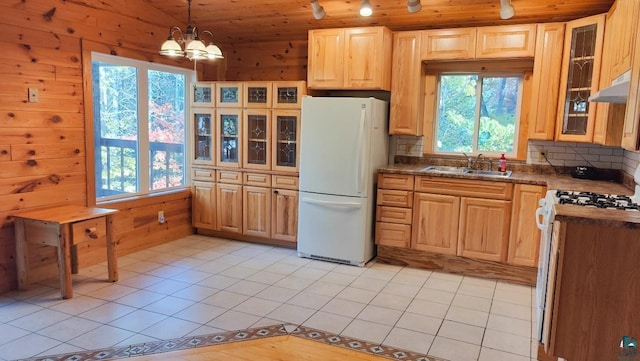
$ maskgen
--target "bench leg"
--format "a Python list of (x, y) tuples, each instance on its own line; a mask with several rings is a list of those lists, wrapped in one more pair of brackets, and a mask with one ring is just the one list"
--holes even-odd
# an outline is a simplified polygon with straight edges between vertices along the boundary
[(60, 284), (61, 294), (63, 299), (68, 299), (73, 297), (71, 270), (71, 256), (70, 252), (71, 242), (71, 224), (61, 224), (58, 236), (58, 259), (60, 278)]

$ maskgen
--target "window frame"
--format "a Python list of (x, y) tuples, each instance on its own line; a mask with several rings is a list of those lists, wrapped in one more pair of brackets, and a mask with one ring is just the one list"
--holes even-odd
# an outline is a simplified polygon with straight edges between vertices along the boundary
[(440, 114), (441, 78), (444, 75), (474, 75), (478, 76), (478, 84), (482, 84), (481, 79), (495, 77), (515, 77), (519, 78), (518, 85), (518, 96), (515, 115), (514, 136), (513, 150), (511, 152), (501, 151), (479, 151), (478, 148), (479, 131), (482, 88), (481, 86), (476, 86), (476, 103), (474, 115), (474, 128), (473, 151), (464, 153), (471, 156), (476, 156), (480, 154), (490, 157), (499, 157), (502, 153), (508, 158), (517, 158), (518, 154), (518, 147), (520, 139), (520, 132), (523, 101), (524, 96), (526, 76), (526, 72), (510, 71), (493, 71), (489, 72), (475, 71), (443, 71), (435, 74), (436, 78), (435, 87), (436, 92), (435, 99), (434, 120), (432, 130), (432, 154), (436, 155), (453, 156), (459, 156), (464, 155), (463, 152), (455, 152), (441, 151), (437, 150), (439, 118)]
[[(91, 142), (87, 141), (87, 147), (92, 149), (91, 154), (87, 153), (87, 164), (91, 164), (93, 168), (87, 167), (87, 173), (92, 172), (93, 177), (87, 177), (88, 188), (93, 191), (88, 192), (88, 204), (106, 203), (123, 200), (130, 198), (141, 197), (181, 190), (190, 188), (191, 176), (191, 166), (190, 162), (192, 131), (190, 125), (191, 104), (189, 91), (196, 78), (195, 72), (189, 69), (120, 56), (111, 55), (91, 50), (89, 59), (84, 64), (84, 74), (88, 75), (85, 84), (85, 97), (86, 101), (85, 114), (87, 121), (92, 126), (87, 126), (87, 136)], [(137, 137), (138, 153), (137, 158), (138, 166), (136, 171), (138, 192), (126, 193), (102, 197), (98, 197), (98, 191), (96, 187), (97, 176), (96, 155), (96, 134), (95, 130), (94, 97), (92, 64), (96, 61), (137, 68), (137, 82), (138, 92), (137, 106), (138, 128)], [(149, 116), (148, 71), (158, 71), (179, 74), (185, 76), (184, 111), (185, 130), (184, 149), (184, 180), (182, 185), (153, 190), (151, 183), (151, 168), (152, 160), (150, 156), (149, 127)]]

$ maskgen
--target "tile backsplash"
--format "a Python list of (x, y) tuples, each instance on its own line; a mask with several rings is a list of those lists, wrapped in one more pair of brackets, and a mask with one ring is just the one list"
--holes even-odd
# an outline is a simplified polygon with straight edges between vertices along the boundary
[[(612, 147), (595, 144), (585, 143), (543, 141), (535, 140), (528, 141), (527, 164), (549, 164), (545, 161), (538, 161), (538, 151), (544, 150), (550, 163), (555, 166), (562, 166), (591, 165), (599, 168), (608, 169), (620, 169), (632, 176), (640, 161), (640, 153), (627, 151), (619, 147)], [(394, 155), (399, 155), (417, 157), (422, 157), (424, 145), (423, 137), (409, 136), (391, 136), (391, 160)]]

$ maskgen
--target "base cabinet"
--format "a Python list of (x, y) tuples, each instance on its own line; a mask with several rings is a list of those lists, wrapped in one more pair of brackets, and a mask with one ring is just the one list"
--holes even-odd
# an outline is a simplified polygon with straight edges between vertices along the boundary
[(194, 181), (193, 184), (192, 207), (193, 218), (193, 226), (214, 229), (216, 229), (216, 187), (214, 182), (204, 182)]
[(542, 186), (519, 184), (514, 185), (514, 194), (512, 203), (511, 222), (511, 227), (509, 239), (509, 249), (507, 262), (512, 265), (535, 267), (538, 265), (538, 260), (540, 236), (540, 231), (533, 220), (535, 216), (539, 200), (545, 196), (546, 187)]
[(465, 257), (501, 262), (506, 262), (508, 244), (511, 209), (511, 201), (484, 199), (462, 197), (460, 204), (460, 217), (458, 251), (458, 255)]
[(445, 195), (421, 193), (416, 193), (414, 197), (414, 204), (413, 235), (411, 242), (411, 248), (418, 250), (426, 251), (445, 254), (455, 255), (457, 251), (459, 219), (460, 201), (460, 197)]
[(260, 187), (244, 186), (242, 199), (243, 201), (243, 234), (268, 238), (270, 235), (271, 217), (271, 196), (269, 188)]
[(242, 222), (243, 218), (242, 213), (242, 186), (235, 184), (223, 184), (219, 183), (216, 185), (217, 193), (217, 223), (218, 225), (217, 230), (235, 233), (242, 233)]
[(298, 201), (298, 191), (285, 189), (275, 189), (272, 191), (271, 214), (271, 238), (291, 242), (297, 242)]

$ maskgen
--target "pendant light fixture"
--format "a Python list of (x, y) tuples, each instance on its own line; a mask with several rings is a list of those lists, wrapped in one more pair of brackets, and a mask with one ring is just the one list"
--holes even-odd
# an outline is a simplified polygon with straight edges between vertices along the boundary
[[(186, 56), (189, 60), (195, 60), (208, 59), (212, 60), (224, 58), (221, 49), (211, 41), (207, 46), (200, 38), (197, 27), (191, 25), (191, 0), (188, 0), (188, 15), (187, 26), (184, 32), (177, 26), (171, 27), (169, 31), (169, 35), (167, 39), (161, 46), (160, 54), (165, 56), (176, 57)], [(206, 30), (200, 34), (210, 36), (213, 42), (213, 35), (210, 31)], [(181, 36), (177, 39), (173, 37), (177, 32)], [(184, 51), (182, 47), (184, 45)]]
[(369, 0), (362, 0), (361, 6), (359, 12), (361, 16), (366, 17), (371, 16), (373, 12)]

